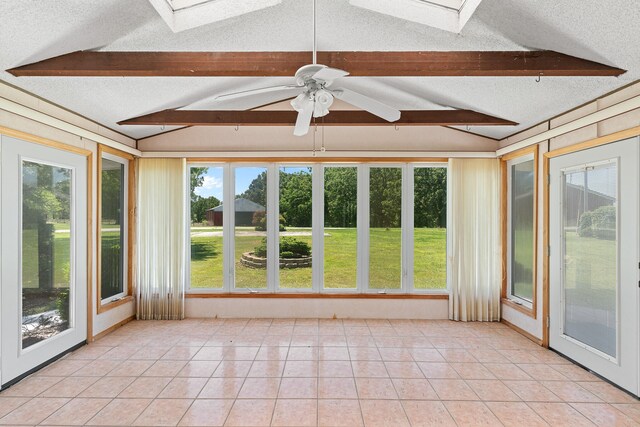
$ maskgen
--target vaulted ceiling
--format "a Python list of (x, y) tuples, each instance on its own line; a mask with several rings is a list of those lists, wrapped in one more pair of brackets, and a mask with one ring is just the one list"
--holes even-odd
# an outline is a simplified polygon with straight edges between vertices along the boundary
[[(340, 86), (364, 92), (401, 110), (453, 108), (466, 109), (517, 122), (518, 126), (471, 127), (472, 132), (495, 138), (502, 138), (640, 79), (640, 8), (615, 0), (521, 0), (515, 1), (483, 0), (460, 34), (446, 31), (353, 6), (348, 0), (318, 0), (318, 49), (326, 51), (504, 51), (551, 50), (628, 70), (619, 77), (542, 77), (539, 82), (533, 77), (348, 77)], [(104, 0), (92, 2), (81, 0), (38, 1), (34, 0), (3, 0), (0, 4), (0, 70), (4, 70), (79, 50), (122, 51), (307, 51), (312, 49), (312, 9), (310, 0), (283, 0), (280, 4), (250, 13), (175, 33), (171, 30), (148, 0)], [(178, 108), (216, 94), (284, 83), (290, 80), (279, 77), (15, 77), (4, 71), (0, 71), (0, 79), (60, 105), (134, 138), (141, 138), (175, 128), (157, 125), (143, 126), (117, 125), (119, 121), (167, 109)], [(217, 110), (233, 109), (235, 105), (219, 103)]]

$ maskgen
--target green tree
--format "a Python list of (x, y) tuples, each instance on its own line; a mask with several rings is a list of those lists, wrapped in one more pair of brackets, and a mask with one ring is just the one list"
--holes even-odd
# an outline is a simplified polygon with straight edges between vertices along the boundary
[(356, 227), (357, 223), (357, 169), (354, 167), (333, 167), (325, 169), (324, 184), (324, 188), (325, 224), (330, 227)]
[(199, 197), (195, 192), (195, 189), (199, 187), (203, 184), (204, 180), (204, 176), (209, 168), (206, 167), (190, 167), (190, 195), (192, 203)]
[(216, 197), (212, 196), (205, 198), (195, 194), (195, 199), (192, 198), (191, 207), (191, 219), (192, 223), (203, 223), (206, 219), (206, 211), (209, 209), (214, 208), (220, 205), (220, 201)]
[(252, 201), (266, 207), (266, 200), (267, 178), (267, 173), (268, 172), (264, 171), (257, 176), (250, 184), (246, 191), (240, 195), (235, 197), (240, 198), (244, 198)]
[(414, 223), (415, 227), (440, 228), (446, 228), (447, 198), (447, 168), (416, 168), (414, 174)]
[(312, 180), (311, 167), (306, 170), (293, 173), (287, 173), (280, 170), (280, 199), (279, 201), (280, 213), (285, 219), (287, 226), (298, 227), (310, 227), (312, 224)]
[(115, 169), (103, 170), (101, 176), (102, 209), (101, 216), (103, 221), (107, 221), (114, 224), (121, 224), (122, 213), (121, 210), (123, 193), (122, 189), (123, 179), (123, 169)]
[(380, 167), (382, 168), (372, 168), (370, 172), (370, 226), (376, 228), (396, 228), (401, 226), (402, 198), (402, 170), (399, 168)]

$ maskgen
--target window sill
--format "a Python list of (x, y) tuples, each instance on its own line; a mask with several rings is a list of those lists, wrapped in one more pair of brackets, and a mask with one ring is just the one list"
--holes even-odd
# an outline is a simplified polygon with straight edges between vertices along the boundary
[(534, 307), (530, 308), (521, 304), (518, 304), (512, 300), (508, 298), (502, 298), (501, 303), (513, 309), (522, 313), (531, 318), (536, 319), (536, 313), (533, 308)]
[(122, 298), (105, 304), (98, 304), (97, 310), (97, 314), (100, 314), (113, 309), (130, 302), (133, 302), (134, 299), (133, 296), (126, 296)]
[(255, 299), (268, 298), (299, 299), (413, 299), (436, 300), (449, 300), (449, 293), (417, 294), (382, 294), (352, 293), (187, 293), (185, 298), (257, 298)]

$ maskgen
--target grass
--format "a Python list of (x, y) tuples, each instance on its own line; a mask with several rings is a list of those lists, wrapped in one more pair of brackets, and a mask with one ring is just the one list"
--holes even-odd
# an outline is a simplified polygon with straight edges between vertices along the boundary
[[(325, 260), (324, 277), (325, 287), (329, 289), (347, 289), (356, 287), (357, 258), (357, 236), (356, 229), (327, 229), (325, 237)], [(414, 283), (415, 289), (446, 289), (446, 229), (416, 229), (414, 252), (415, 274)], [(399, 289), (401, 276), (400, 229), (372, 229), (370, 237), (371, 248), (370, 277), (370, 287), (374, 289)], [(221, 289), (223, 281), (222, 237), (212, 237), (194, 236), (191, 240), (191, 288), (206, 288)], [(236, 278), (236, 288), (258, 289), (267, 287), (266, 270), (248, 268), (239, 263), (240, 255), (251, 250), (261, 242), (262, 236), (236, 236), (235, 260)], [(280, 287), (286, 289), (310, 289), (312, 282), (312, 268), (280, 269)], [(213, 231), (221, 231), (220, 227), (197, 228), (196, 232)], [(311, 236), (296, 236), (296, 238), (311, 244)], [(310, 229), (290, 229), (288, 231), (306, 231), (310, 233)]]

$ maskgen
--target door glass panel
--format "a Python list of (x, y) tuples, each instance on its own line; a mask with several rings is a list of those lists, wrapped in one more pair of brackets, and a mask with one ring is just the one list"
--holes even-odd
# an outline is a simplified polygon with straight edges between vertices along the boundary
[(372, 167), (370, 171), (370, 195), (369, 266), (369, 287), (373, 289), (401, 289), (402, 249), (401, 221), (402, 205), (402, 169), (395, 167)]
[(516, 164), (511, 167), (511, 231), (510, 235), (512, 239), (511, 246), (511, 293), (515, 296), (531, 302), (533, 297), (533, 285), (534, 215), (534, 161), (531, 160)]
[(279, 222), (280, 226), (279, 233), (279, 265), (280, 277), (279, 284), (280, 288), (312, 289), (312, 260), (311, 256), (312, 238), (312, 169), (308, 167), (280, 167), (279, 172), (279, 211), (280, 215)]
[(617, 266), (617, 188), (618, 184), (616, 163), (612, 162), (579, 170), (564, 173), (563, 188), (563, 238), (564, 334), (573, 338), (612, 357), (616, 357), (617, 317), (617, 286), (618, 281)]
[(113, 297), (124, 292), (124, 254), (123, 250), (125, 246), (123, 229), (125, 222), (125, 189), (124, 184), (125, 168), (124, 164), (103, 158), (102, 160), (101, 185), (101, 234), (100, 238), (101, 244), (101, 262), (100, 266), (101, 272), (101, 298), (105, 299)]
[(190, 173), (190, 222), (191, 261), (190, 266), (190, 289), (223, 289), (223, 276), (223, 167), (190, 167)]
[(234, 208), (235, 228), (234, 232), (235, 246), (235, 287), (249, 289), (263, 289), (267, 287), (267, 230), (268, 224), (266, 212), (267, 208), (267, 169), (263, 167), (237, 167), (235, 171), (235, 195)]
[(324, 289), (355, 289), (357, 285), (357, 187), (358, 175), (356, 167), (325, 167), (324, 172)]
[(414, 289), (446, 289), (446, 230), (447, 208), (447, 169), (442, 167), (415, 167), (414, 172)]
[(22, 320), (22, 348), (26, 348), (56, 335), (70, 328), (70, 295), (72, 271), (71, 258), (71, 239), (73, 228), (71, 213), (72, 170), (23, 160), (22, 165)]

